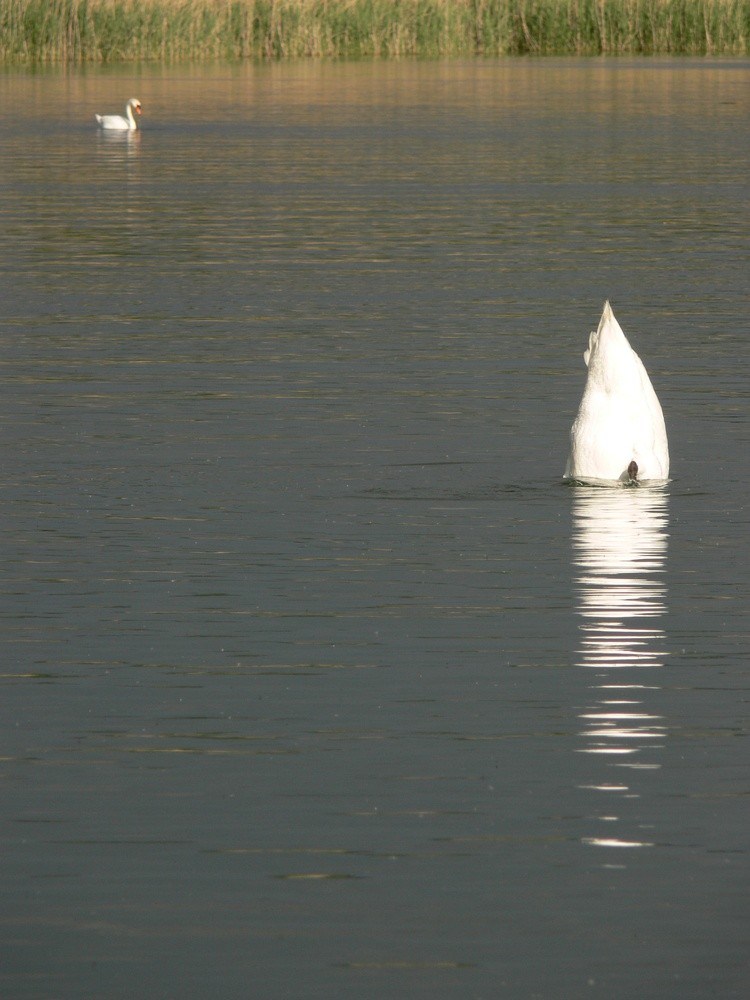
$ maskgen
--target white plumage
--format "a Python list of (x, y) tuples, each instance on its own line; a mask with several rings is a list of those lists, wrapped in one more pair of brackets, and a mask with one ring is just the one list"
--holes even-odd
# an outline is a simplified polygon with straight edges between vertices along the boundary
[(94, 114), (98, 124), (102, 129), (112, 130), (129, 131), (133, 131), (137, 129), (137, 124), (133, 114), (134, 110), (137, 115), (141, 115), (141, 103), (139, 99), (135, 98), (131, 98), (127, 103), (125, 109), (126, 113), (125, 117), (118, 115), (104, 115)]
[(645, 368), (622, 331), (607, 300), (596, 332), (592, 332), (584, 359), (588, 367), (588, 375), (578, 412), (570, 432), (571, 449), (563, 478), (592, 482), (628, 482), (632, 480), (667, 481), (669, 473), (668, 441), (662, 410)]

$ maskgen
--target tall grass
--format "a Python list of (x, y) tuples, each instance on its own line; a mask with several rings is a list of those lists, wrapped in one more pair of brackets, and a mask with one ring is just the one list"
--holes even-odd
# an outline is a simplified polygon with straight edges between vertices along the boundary
[(750, 3), (746, 0), (0, 0), (0, 62), (36, 64), (156, 60), (326, 57), (337, 58), (416, 56), (427, 57), (527, 54), (620, 54), (747, 55), (750, 32)]

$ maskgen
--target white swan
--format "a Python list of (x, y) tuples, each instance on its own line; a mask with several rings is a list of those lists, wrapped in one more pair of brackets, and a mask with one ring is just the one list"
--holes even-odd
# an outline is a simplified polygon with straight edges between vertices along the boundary
[(133, 114), (134, 110), (137, 115), (141, 115), (142, 112), (140, 99), (132, 98), (127, 102), (125, 110), (127, 112), (125, 117), (118, 115), (104, 115), (94, 114), (98, 124), (102, 129), (126, 131), (124, 130), (133, 131), (137, 129), (137, 124)]
[(563, 478), (594, 482), (627, 482), (637, 480), (667, 480), (669, 473), (668, 441), (662, 410), (643, 364), (628, 342), (607, 301), (596, 332), (591, 333), (584, 359), (588, 367), (588, 375), (578, 412), (570, 432), (571, 449)]

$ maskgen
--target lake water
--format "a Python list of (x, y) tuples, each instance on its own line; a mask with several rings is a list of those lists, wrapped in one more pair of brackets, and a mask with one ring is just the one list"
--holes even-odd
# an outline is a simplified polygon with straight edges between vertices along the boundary
[[(13, 1000), (96, 998), (411, 1000), (744, 998), (748, 985), (748, 611), (750, 607), (748, 238), (749, 62), (508, 61), (317, 64), (0, 75), (0, 213), (2, 489), (2, 880), (0, 993)], [(607, 297), (662, 399), (670, 440), (673, 479), (666, 488), (596, 489), (561, 484), (570, 426), (586, 379), (582, 353)], [(100, 135), (93, 112), (118, 112), (133, 94), (144, 103), (141, 133)]]

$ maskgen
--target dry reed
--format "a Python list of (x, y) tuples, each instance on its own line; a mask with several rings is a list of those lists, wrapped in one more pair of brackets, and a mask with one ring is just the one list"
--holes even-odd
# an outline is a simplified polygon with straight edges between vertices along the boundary
[(273, 59), (308, 57), (346, 58), (411, 56), (428, 58), (485, 55), (595, 55), (600, 54), (747, 55), (750, 32), (750, 3), (746, 0), (0, 0), (0, 63), (25, 64), (266, 58)]

